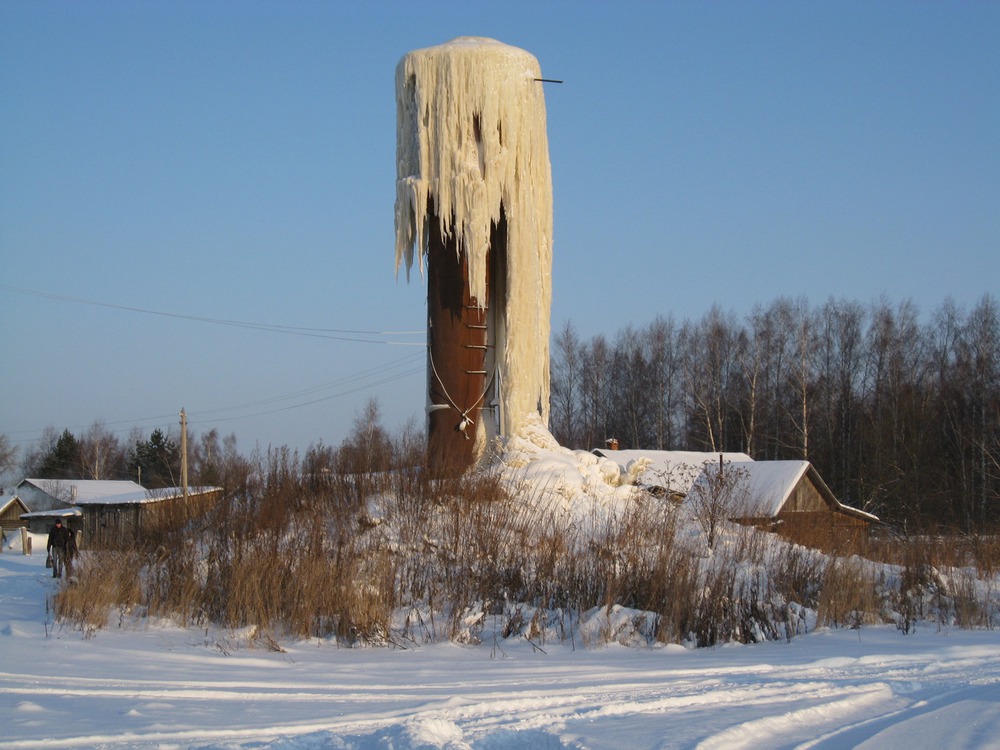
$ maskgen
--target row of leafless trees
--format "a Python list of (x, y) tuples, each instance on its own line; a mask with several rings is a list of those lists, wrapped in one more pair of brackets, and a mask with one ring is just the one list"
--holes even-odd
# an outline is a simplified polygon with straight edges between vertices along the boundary
[[(21, 476), (41, 479), (136, 480), (145, 487), (176, 486), (180, 481), (180, 457), (179, 438), (155, 428), (148, 437), (134, 427), (123, 441), (100, 420), (77, 435), (65, 428), (61, 433), (54, 427), (45, 428), (42, 437), (24, 452), (19, 465)], [(321, 442), (309, 446), (301, 460), (301, 469), (307, 481), (321, 481), (333, 473), (367, 474), (420, 463), (425, 438), (412, 422), (402, 427), (398, 436), (391, 435), (383, 425), (377, 399), (370, 399), (356, 415), (350, 434), (338, 447)], [(230, 490), (240, 487), (261, 455), (244, 456), (238, 451), (236, 434), (223, 436), (215, 429), (191, 437), (188, 443), (189, 482), (200, 485), (221, 486)], [(18, 451), (5, 435), (0, 434), (0, 474), (18, 467)], [(275, 452), (291, 454), (289, 448), (281, 447)]]
[[(180, 451), (178, 439), (156, 428), (148, 437), (138, 428), (133, 428), (124, 441), (101, 421), (96, 421), (78, 435), (65, 428), (60, 434), (54, 426), (46, 428), (39, 440), (25, 450), (19, 465), (21, 476), (41, 479), (134, 480), (146, 487), (177, 486), (180, 482)], [(209, 485), (225, 484), (226, 476), (247, 463), (237, 452), (235, 435), (221, 436), (217, 430), (213, 429), (190, 440), (188, 448), (191, 480), (195, 483)], [(14, 452), (8, 468), (14, 469)]]
[(716, 307), (695, 322), (660, 317), (644, 328), (627, 326), (610, 341), (603, 334), (584, 341), (569, 323), (553, 338), (551, 431), (563, 446), (594, 448), (613, 437), (625, 448), (745, 451), (756, 459), (806, 458), (812, 462), (842, 501), (871, 510), (898, 525), (952, 524), (968, 530), (1000, 521), (1000, 311), (995, 298), (986, 295), (968, 312), (949, 300), (925, 317), (911, 301), (895, 305), (883, 300), (868, 305), (833, 299), (817, 308), (802, 300), (781, 298), (741, 319)]

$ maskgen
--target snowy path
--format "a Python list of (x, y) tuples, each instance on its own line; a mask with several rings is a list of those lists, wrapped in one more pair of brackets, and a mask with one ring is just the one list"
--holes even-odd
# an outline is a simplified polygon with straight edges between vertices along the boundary
[(350, 748), (487, 748), (727, 748), (1000, 748), (1000, 633), (940, 631), (928, 625), (908, 637), (891, 628), (820, 632), (785, 643), (691, 651), (676, 647), (639, 651), (616, 647), (587, 651), (550, 643), (542, 654), (525, 642), (502, 644), (504, 656), (487, 645), (474, 648), (443, 644), (405, 650), (343, 650), (325, 642), (292, 644), (284, 654), (236, 647), (205, 631), (158, 627), (136, 632), (112, 628), (87, 639), (77, 630), (52, 626), (44, 604), (53, 587), (40, 558), (0, 554), (0, 748), (199, 748), (203, 750)]

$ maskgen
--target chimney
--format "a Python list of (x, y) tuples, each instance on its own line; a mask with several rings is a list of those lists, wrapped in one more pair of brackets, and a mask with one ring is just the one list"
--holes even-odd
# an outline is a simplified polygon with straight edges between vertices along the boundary
[(605, 441), (607, 446), (609, 450), (616, 451), (619, 449), (619, 441), (615, 438), (610, 438)]
[(70, 489), (71, 489), (71, 501), (75, 503), (78, 497), (78, 485), (72, 485)]

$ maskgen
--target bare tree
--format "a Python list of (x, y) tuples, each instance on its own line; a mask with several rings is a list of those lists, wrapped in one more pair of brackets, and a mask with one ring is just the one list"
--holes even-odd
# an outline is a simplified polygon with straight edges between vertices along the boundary
[(817, 346), (812, 315), (804, 298), (800, 298), (794, 305), (794, 333), (795, 361), (790, 373), (796, 399), (797, 417), (793, 417), (792, 422), (797, 425), (800, 440), (799, 447), (801, 458), (808, 459), (809, 455), (810, 405), (810, 393), (813, 380), (813, 362)]
[(608, 434), (608, 419), (611, 371), (611, 357), (607, 342), (603, 335), (596, 335), (584, 352), (584, 365), (583, 370), (587, 375), (582, 384), (583, 396), (583, 432), (581, 436), (584, 447), (603, 446), (605, 440), (613, 436)]
[(981, 525), (991, 514), (996, 515), (1000, 508), (996, 508), (1000, 495), (1000, 473), (997, 468), (1000, 463), (1000, 312), (994, 299), (986, 294), (971, 312), (964, 327), (960, 352), (960, 372), (965, 385), (967, 412), (965, 427), (968, 460), (966, 466), (970, 495), (965, 512), (969, 525)]
[(80, 457), (84, 478), (95, 480), (118, 478), (125, 475), (126, 454), (118, 438), (100, 421), (95, 421), (84, 433), (80, 440)]
[(920, 426), (924, 421), (922, 397), (926, 390), (925, 375), (927, 362), (916, 307), (909, 301), (894, 307), (883, 298), (873, 305), (868, 333), (864, 373), (866, 463), (862, 470), (864, 476), (863, 501), (866, 505), (902, 515), (920, 514), (920, 502), (926, 488), (918, 479), (926, 472), (921, 455), (926, 451), (919, 441), (930, 433)]
[(821, 309), (817, 317), (816, 402), (819, 406), (813, 423), (818, 423), (820, 445), (814, 441), (809, 454), (814, 464), (823, 466), (823, 475), (827, 482), (840, 488), (838, 496), (849, 503), (861, 503), (856, 480), (856, 474), (862, 447), (859, 432), (863, 331), (865, 317), (863, 308), (857, 303), (830, 299)]
[(746, 517), (750, 496), (748, 483), (749, 475), (745, 468), (726, 463), (708, 465), (696, 481), (687, 497), (686, 501), (706, 535), (709, 548), (714, 548), (720, 525), (725, 522), (737, 520)]
[(54, 426), (47, 426), (38, 440), (24, 452), (21, 462), (21, 473), (24, 477), (35, 478), (39, 477), (42, 465), (46, 457), (54, 450), (59, 439), (60, 434)]
[(704, 445), (712, 452), (724, 450), (727, 434), (727, 416), (730, 406), (732, 379), (736, 366), (735, 356), (736, 326), (733, 316), (724, 314), (719, 306), (713, 306), (696, 326), (685, 326), (682, 330), (685, 346), (684, 384), (692, 416), (704, 429)]
[(785, 457), (788, 440), (787, 398), (789, 371), (793, 357), (792, 333), (794, 317), (791, 299), (782, 297), (767, 307), (755, 324), (755, 335), (761, 338), (766, 357), (762, 374), (762, 401), (760, 407), (761, 438), (756, 441), (755, 456), (766, 459), (775, 459)]
[(17, 446), (12, 445), (6, 434), (0, 434), (0, 476), (4, 476), (16, 466), (18, 450)]
[(392, 443), (381, 422), (380, 408), (377, 399), (371, 397), (355, 418), (351, 434), (344, 440), (339, 452), (339, 469), (345, 473), (368, 473), (388, 470), (392, 468)]
[[(587, 342), (567, 338), (579, 356), (579, 397), (567, 399), (567, 391), (552, 389), (564, 405), (559, 437), (579, 428), (580, 443), (593, 445), (612, 435), (645, 447), (748, 451), (759, 459), (809, 457), (839, 497), (900, 524), (954, 523), (970, 530), (1000, 519), (1000, 308), (989, 294), (968, 315), (948, 299), (925, 324), (912, 301), (892, 305), (884, 299), (868, 306), (833, 298), (815, 311), (805, 301), (782, 298), (758, 308), (741, 324), (717, 307), (695, 322), (657, 321), (647, 329), (624, 328), (611, 349), (602, 335)], [(553, 379), (560, 378), (558, 357), (553, 360)]]
[(741, 344), (739, 348), (739, 364), (744, 383), (745, 404), (740, 413), (743, 436), (743, 451), (753, 456), (755, 439), (758, 428), (758, 417), (771, 337), (770, 320), (758, 305), (750, 317), (751, 332), (741, 331)]
[(204, 486), (221, 486), (227, 489), (233, 489), (242, 485), (250, 471), (250, 463), (238, 453), (236, 435), (232, 433), (221, 438), (216, 429), (212, 429), (189, 441), (189, 471), (192, 482)]
[(658, 316), (650, 326), (647, 333), (649, 357), (650, 381), (649, 403), (653, 413), (653, 447), (657, 449), (674, 448), (676, 437), (676, 411), (678, 384), (678, 376), (680, 364), (677, 330), (673, 317)]
[(627, 326), (617, 335), (612, 356), (611, 381), (611, 394), (612, 404), (610, 427), (616, 437), (625, 441), (628, 446), (635, 448), (643, 447), (647, 442), (649, 431), (647, 427), (651, 412), (648, 396), (650, 389), (649, 367), (645, 355), (645, 346), (638, 332), (631, 326)]
[(550, 423), (553, 435), (563, 446), (579, 446), (581, 442), (581, 403), (584, 374), (583, 367), (583, 353), (584, 347), (571, 323), (567, 322), (560, 332), (556, 335), (553, 344), (552, 363)]

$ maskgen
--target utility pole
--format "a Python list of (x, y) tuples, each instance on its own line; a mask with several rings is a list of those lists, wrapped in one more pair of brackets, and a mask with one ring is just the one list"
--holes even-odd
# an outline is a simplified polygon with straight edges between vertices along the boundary
[(183, 406), (180, 412), (181, 440), (181, 480), (183, 492), (183, 498), (186, 504), (188, 497), (188, 480), (187, 431), (186, 414)]

